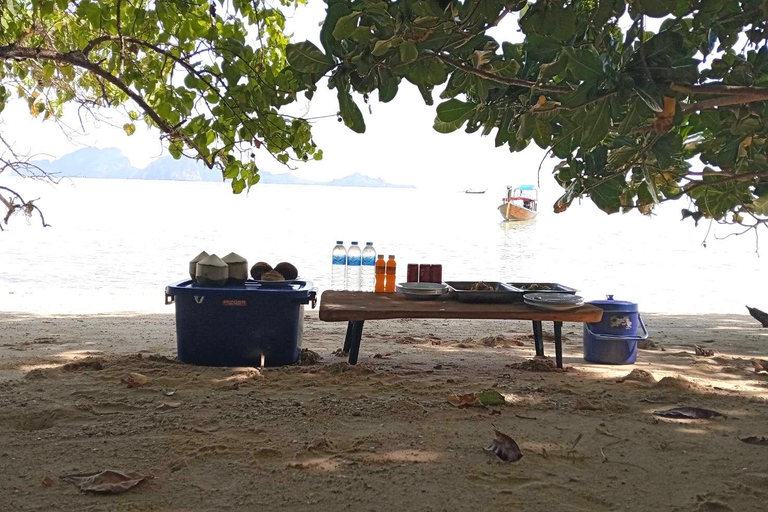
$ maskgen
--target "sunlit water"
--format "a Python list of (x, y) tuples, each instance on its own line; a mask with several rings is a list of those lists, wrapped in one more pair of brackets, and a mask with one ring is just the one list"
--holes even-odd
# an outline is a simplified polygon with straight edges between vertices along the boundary
[[(336, 240), (373, 241), (379, 253), (397, 255), (399, 280), (404, 280), (407, 263), (442, 263), (444, 280), (534, 280), (557, 282), (577, 288), (586, 299), (604, 298), (606, 294), (640, 303), (641, 311), (677, 313), (745, 313), (745, 304), (768, 308), (767, 258), (756, 255), (754, 235), (718, 240), (725, 232), (714, 228), (706, 248), (701, 245), (709, 224), (694, 228), (691, 222), (679, 222), (681, 204), (665, 205), (653, 219), (636, 214), (607, 216), (586, 203), (557, 216), (550, 211), (557, 190), (542, 198), (540, 217), (529, 223), (504, 223), (496, 209), (505, 190), (489, 190), (485, 195), (470, 195), (454, 191), (415, 189), (375, 189), (258, 185), (247, 195), (233, 196), (227, 184), (78, 179), (53, 188), (23, 183), (27, 195), (40, 196), (51, 228), (41, 229), (34, 217), (28, 227), (22, 218), (13, 219), (9, 230), (0, 234), (0, 310), (40, 313), (172, 312), (172, 306), (164, 306), (164, 286), (186, 278), (188, 261), (202, 250), (222, 256), (234, 250), (252, 263), (290, 261), (322, 291), (330, 284), (330, 254)], [(764, 238), (762, 252), (768, 253), (768, 237)]]

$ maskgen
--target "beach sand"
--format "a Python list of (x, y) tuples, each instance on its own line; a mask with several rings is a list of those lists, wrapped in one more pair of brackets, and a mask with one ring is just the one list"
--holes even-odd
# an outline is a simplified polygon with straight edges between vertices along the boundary
[[(395, 320), (366, 323), (359, 365), (352, 367), (333, 352), (342, 347), (346, 324), (321, 323), (314, 312), (306, 316), (304, 346), (322, 357), (318, 364), (271, 369), (194, 367), (175, 361), (174, 316), (126, 314), (75, 316), (0, 315), (0, 498), (2, 511), (196, 511), (255, 510), (328, 511), (453, 510), (580, 511), (763, 511), (768, 509), (768, 446), (743, 443), (740, 438), (768, 436), (768, 375), (754, 372), (752, 358), (768, 359), (768, 332), (748, 316), (686, 316), (644, 315), (652, 336), (634, 366), (601, 366), (583, 362), (581, 324), (564, 324), (566, 372), (534, 372), (511, 366), (534, 357), (530, 322)], [(152, 477), (121, 495), (97, 495), (83, 492), (59, 476), (107, 469), (142, 472)], [(507, 406), (457, 408), (447, 401), (448, 395), (476, 392), (492, 388), (505, 396)], [(516, 463), (506, 463), (484, 450), (494, 437), (494, 427), (517, 440), (524, 457)], [(679, 406), (703, 407), (725, 414), (727, 419), (673, 420), (652, 415), (654, 411)], [(120, 381), (129, 372), (147, 376), (147, 386), (130, 388)], [(545, 350), (553, 357), (551, 324), (545, 324)], [(712, 357), (694, 355), (695, 344), (715, 351)], [(638, 380), (616, 381), (633, 371)]]

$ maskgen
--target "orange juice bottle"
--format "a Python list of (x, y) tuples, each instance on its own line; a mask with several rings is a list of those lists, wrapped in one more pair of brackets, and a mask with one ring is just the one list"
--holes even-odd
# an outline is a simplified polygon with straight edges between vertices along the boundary
[(375, 264), (375, 292), (384, 292), (385, 290), (386, 263), (383, 255), (379, 255)]
[(396, 263), (394, 255), (389, 255), (389, 259), (386, 263), (386, 276), (385, 291), (389, 293), (395, 292), (396, 278)]

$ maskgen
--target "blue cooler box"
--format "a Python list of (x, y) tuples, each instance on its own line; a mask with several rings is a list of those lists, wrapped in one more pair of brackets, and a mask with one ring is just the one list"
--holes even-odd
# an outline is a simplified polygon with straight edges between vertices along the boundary
[(249, 281), (240, 286), (210, 287), (199, 286), (191, 280), (186, 280), (165, 288), (166, 304), (174, 303), (176, 311), (176, 330), (178, 358), (185, 363), (212, 366), (281, 366), (295, 363), (300, 355), (303, 330), (304, 305), (311, 303), (314, 309), (316, 302), (316, 290), (310, 281), (263, 282)]

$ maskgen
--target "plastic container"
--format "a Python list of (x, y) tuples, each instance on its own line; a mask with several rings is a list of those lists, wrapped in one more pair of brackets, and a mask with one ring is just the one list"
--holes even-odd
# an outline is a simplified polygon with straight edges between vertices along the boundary
[(361, 286), (361, 275), (362, 253), (357, 241), (353, 241), (347, 252), (346, 288), (346, 290), (355, 291), (359, 291)]
[(337, 241), (332, 253), (332, 264), (331, 285), (331, 289), (336, 290), (344, 290), (346, 283), (346, 275), (347, 253), (342, 241)]
[(375, 283), (375, 266), (377, 254), (372, 242), (367, 242), (365, 247), (362, 252), (361, 279), (361, 291), (368, 292), (373, 292)]
[(242, 286), (214, 287), (197, 286), (191, 279), (166, 287), (166, 304), (175, 303), (177, 348), (178, 356), (181, 361), (192, 364), (211, 366), (281, 366), (295, 363), (300, 355), (303, 331), (304, 305), (311, 303), (314, 309), (316, 301), (316, 290), (310, 281), (277, 282), (267, 283), (247, 281)]
[[(607, 300), (599, 300), (588, 303), (600, 307), (604, 312), (601, 322), (584, 324), (584, 360), (595, 363), (623, 365), (635, 363), (637, 354), (637, 341), (648, 338), (648, 333), (639, 313), (638, 304), (630, 302), (613, 300), (613, 296), (609, 295)], [(638, 335), (638, 326), (642, 328), (643, 334)]]
[(386, 262), (384, 259), (384, 255), (378, 255), (375, 266), (375, 292), (385, 292), (386, 268)]
[(394, 255), (389, 255), (386, 264), (386, 273), (385, 288), (385, 292), (390, 293), (395, 292), (396, 284), (396, 261)]

